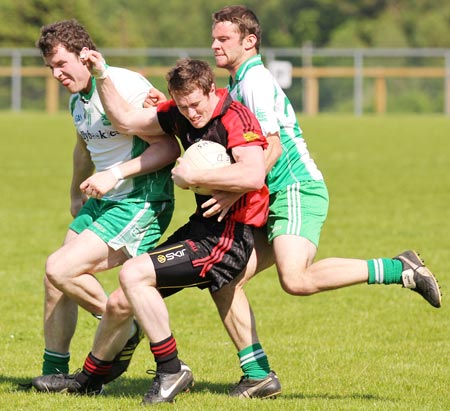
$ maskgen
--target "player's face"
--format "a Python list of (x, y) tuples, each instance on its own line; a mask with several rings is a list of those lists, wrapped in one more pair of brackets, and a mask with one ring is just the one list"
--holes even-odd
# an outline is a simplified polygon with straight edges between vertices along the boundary
[(54, 78), (58, 80), (70, 93), (87, 92), (91, 89), (91, 76), (89, 71), (81, 61), (78, 55), (72, 52), (67, 51), (65, 47), (60, 45), (55, 48), (55, 53), (51, 55), (44, 57), (44, 62), (51, 70)]
[(237, 71), (239, 67), (248, 57), (245, 53), (246, 52), (245, 45), (245, 41), (240, 40), (240, 34), (235, 24), (230, 22), (219, 22), (213, 26), (212, 33), (212, 37), (213, 41), (211, 47), (214, 52), (215, 61), (217, 67), (224, 68), (233, 73)]
[(206, 96), (201, 89), (197, 89), (186, 95), (179, 95), (176, 93), (172, 93), (172, 97), (182, 115), (186, 117), (195, 128), (203, 128), (211, 119), (218, 101), (218, 99), (215, 93), (215, 88), (213, 84), (210, 92)]

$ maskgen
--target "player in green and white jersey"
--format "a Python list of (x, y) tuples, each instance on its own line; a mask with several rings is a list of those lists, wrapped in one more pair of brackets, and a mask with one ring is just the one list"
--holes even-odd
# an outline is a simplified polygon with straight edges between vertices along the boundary
[[(261, 56), (257, 54), (245, 61), (239, 68), (234, 77), (230, 77), (229, 88), (231, 96), (251, 109), (256, 114), (265, 135), (272, 137), (272, 142), (282, 144), (280, 154), (268, 173), (267, 178), (272, 196), (270, 216), (268, 226), (268, 236), (269, 242), (281, 235), (293, 235), (307, 238), (317, 246), (321, 227), (327, 215), (328, 203), (328, 195), (322, 174), (311, 157), (304, 139), (293, 108), (289, 100), (270, 72), (262, 63)], [(301, 207), (309, 200), (309, 196), (318, 197), (316, 202), (310, 206), (309, 213), (314, 213), (317, 220), (313, 231), (306, 231), (306, 226)], [(218, 62), (222, 56), (217, 55)], [(280, 193), (285, 194), (281, 200)]]
[[(141, 155), (150, 145), (144, 138), (122, 134), (114, 129), (106, 115), (97, 92), (95, 80), (92, 76), (90, 90), (86, 93), (82, 91), (71, 96), (70, 101), (70, 109), (76, 130), (83, 140), (97, 172), (108, 170), (113, 166), (123, 163)], [(123, 179), (113, 188), (102, 197), (106, 199), (119, 200), (127, 198), (147, 199), (152, 201), (173, 200), (173, 193), (167, 185), (167, 180), (170, 180), (169, 165), (162, 172), (157, 171), (127, 179)], [(144, 90), (152, 87), (148, 80), (138, 73), (126, 69), (114, 67), (108, 67), (109, 73), (119, 92), (132, 106), (141, 107), (145, 98)], [(159, 172), (161, 178), (156, 178)]]
[[(275, 263), (283, 290), (294, 295), (307, 295), (360, 283), (377, 284), (398, 284), (418, 292), (434, 307), (440, 307), (441, 295), (435, 278), (414, 251), (409, 250), (393, 258), (379, 258), (368, 260), (341, 258), (329, 258), (314, 262), (322, 228), (328, 209), (328, 193), (321, 173), (310, 156), (293, 108), (287, 97), (270, 72), (263, 65), (259, 51), (261, 40), (261, 32), (257, 16), (245, 6), (228, 6), (213, 14), (212, 45), (217, 67), (228, 69), (230, 74), (229, 89), (232, 97), (249, 107), (258, 119), (269, 143), (266, 159), (268, 173), (267, 182), (271, 195), (266, 237), (255, 238), (256, 259), (251, 260), (240, 282), (229, 287), (225, 287), (213, 296), (228, 332), (238, 347), (241, 364), (250, 356), (264, 355), (255, 344), (257, 338), (252, 319), (252, 314), (242, 287), (253, 275)], [(231, 394), (246, 397), (257, 397), (266, 384), (270, 384), (271, 376), (253, 378), (250, 371), (240, 382)], [(216, 194), (205, 206), (216, 202), (215, 207), (208, 209), (206, 216), (218, 215), (219, 220), (238, 196)], [(239, 312), (241, 321), (236, 321)], [(220, 307), (229, 307), (225, 311)]]
[[(90, 198), (69, 228), (79, 233), (86, 228), (94, 233), (115, 250), (121, 249), (127, 256), (136, 256), (154, 246), (159, 236), (154, 237), (149, 230), (157, 209), (161, 208), (157, 215), (171, 216), (173, 209), (173, 186), (170, 172), (173, 162), (158, 171), (142, 170), (138, 175), (126, 178), (119, 174), (119, 182), (110, 170), (119, 170), (118, 166), (142, 155), (151, 146), (144, 138), (122, 134), (115, 130), (106, 116), (96, 89), (95, 79), (91, 78), (91, 86), (88, 93), (80, 92), (71, 96), (70, 108), (77, 134), (84, 141), (79, 143), (85, 145), (96, 171), (95, 175), (87, 179), (81, 186), (90, 197), (98, 197), (99, 190), (96, 183), (99, 178), (112, 177), (110, 190), (102, 195), (102, 200)], [(109, 67), (112, 78), (122, 96), (132, 105), (140, 107), (145, 96), (143, 91), (152, 85), (139, 74), (122, 68)], [(93, 221), (86, 227), (84, 216), (92, 217), (93, 213), (102, 219)], [(127, 222), (119, 231), (108, 227), (114, 223), (120, 225), (122, 220)], [(115, 212), (107, 209), (114, 207)], [(104, 210), (109, 210), (103, 216)], [(169, 157), (171, 162), (173, 153)], [(102, 171), (105, 175), (98, 175)], [(152, 144), (157, 143), (153, 139)], [(168, 213), (162, 213), (165, 209)], [(107, 223), (102, 222), (106, 219)]]
[[(139, 255), (154, 247), (169, 224), (174, 208), (174, 194), (170, 170), (180, 152), (177, 141), (166, 136), (154, 137), (136, 136), (123, 134), (114, 129), (106, 116), (98, 95), (95, 80), (83, 62), (83, 50), (96, 48), (90, 36), (76, 20), (65, 20), (42, 27), (37, 46), (40, 50), (45, 63), (51, 70), (53, 76), (71, 93), (70, 106), (77, 137), (73, 155), (73, 173), (70, 193), (71, 197), (71, 213), (74, 218), (66, 235), (63, 246), (50, 255), (46, 262), (44, 328), (45, 346), (42, 374), (67, 373), (69, 368), (69, 348), (76, 326), (78, 305), (96, 315), (102, 315), (106, 306), (107, 296), (94, 275), (122, 264), (129, 258)], [(129, 103), (137, 107), (142, 106), (147, 92), (151, 84), (139, 74), (128, 70), (111, 67), (109, 73), (119, 91)], [(139, 330), (130, 322), (130, 351), (139, 341)], [(127, 368), (130, 357), (125, 358), (118, 356), (117, 360), (121, 363), (116, 375), (110, 376), (110, 381)]]

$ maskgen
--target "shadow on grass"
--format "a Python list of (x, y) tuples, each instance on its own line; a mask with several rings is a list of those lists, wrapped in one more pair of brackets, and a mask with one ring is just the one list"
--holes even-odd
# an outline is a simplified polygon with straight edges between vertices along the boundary
[[(128, 395), (132, 396), (137, 395), (144, 395), (149, 389), (152, 383), (153, 377), (147, 378), (121, 378), (106, 385), (105, 390), (106, 395)], [(232, 385), (233, 384), (224, 384), (205, 381), (197, 381), (196, 379), (194, 387), (190, 389), (190, 393), (206, 393), (227, 395)]]
[[(141, 396), (145, 394), (151, 386), (154, 377), (144, 378), (131, 378), (121, 377), (105, 386), (105, 394), (108, 396)], [(0, 385), (9, 385), (12, 387), (6, 390), (10, 392), (29, 391), (34, 390), (31, 384), (32, 377), (24, 377), (20, 378), (16, 377), (7, 377), (0, 374)], [(190, 390), (191, 392), (219, 394), (226, 395), (231, 387), (231, 384), (223, 384), (200, 381), (196, 381), (194, 387)]]
[[(283, 393), (277, 398), (289, 400), (311, 400), (315, 399), (332, 400), (346, 400), (355, 399), (353, 400), (392, 402), (392, 398), (369, 393), (362, 393), (356, 392), (343, 394), (335, 393), (321, 393), (305, 394), (300, 392), (298, 393)], [(123, 378), (107, 385), (105, 391), (107, 395), (118, 395), (140, 396), (145, 394), (151, 385), (152, 379), (138, 378)], [(210, 394), (224, 396), (228, 396), (228, 392), (232, 388), (233, 384), (217, 383), (206, 381), (196, 381), (194, 387), (190, 389), (190, 394)]]
[(4, 384), (6, 385), (7, 384), (12, 386), (8, 391), (12, 392), (17, 391), (26, 391), (31, 389), (31, 382), (32, 378), (22, 377), (23, 378), (15, 377), (8, 377), (1, 375), (0, 376), (0, 386)]
[(361, 393), (354, 393), (342, 394), (328, 393), (306, 394), (295, 394), (282, 394), (279, 398), (302, 400), (315, 399), (338, 400), (344, 400), (355, 399), (373, 401), (373, 400), (384, 401), (392, 401), (392, 398), (384, 397), (377, 395)]
[[(110, 383), (105, 386), (105, 395), (111, 397), (141, 397), (147, 392), (151, 385), (153, 378), (132, 378), (122, 377), (117, 380)], [(381, 396), (368, 393), (349, 393), (345, 394), (329, 393), (317, 393), (313, 394), (293, 393), (280, 394), (279, 398), (290, 400), (309, 400), (313, 399), (336, 400), (347, 400), (352, 399), (372, 401), (376, 400), (381, 401), (393, 401), (393, 399), (385, 396)], [(214, 394), (227, 396), (228, 392), (232, 386), (232, 384), (217, 383), (205, 381), (196, 381), (194, 387), (189, 390), (193, 394)], [(32, 390), (31, 383), (31, 378), (25, 378), (7, 377), (0, 375), (0, 385), (4, 384), (8, 384), (13, 387), (7, 391), (14, 392)]]

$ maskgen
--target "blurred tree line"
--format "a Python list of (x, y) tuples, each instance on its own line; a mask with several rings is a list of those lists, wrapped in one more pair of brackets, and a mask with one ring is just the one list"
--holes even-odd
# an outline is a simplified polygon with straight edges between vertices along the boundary
[[(450, 2), (439, 2), (435, 0), (249, 0), (242, 2), (255, 11), (259, 18), (263, 29), (263, 47), (300, 47), (307, 42), (316, 47), (450, 47)], [(152, 0), (2, 0), (0, 6), (0, 47), (33, 47), (41, 26), (60, 19), (75, 18), (89, 29), (98, 47), (124, 47), (128, 48), (145, 47), (209, 47), (211, 13), (229, 3), (216, 0), (168, 0), (164, 2)]]
[[(450, 48), (450, 1), (440, 2), (433, 0), (249, 0), (235, 3), (244, 4), (254, 10), (262, 24), (263, 48), (297, 48), (307, 45), (320, 48)], [(58, 20), (75, 18), (87, 28), (99, 48), (209, 48), (211, 44), (211, 16), (213, 12), (228, 4), (222, 0), (167, 0), (163, 2), (150, 0), (0, 0), (0, 47), (19, 48), (33, 48), (42, 26)], [(388, 111), (442, 112), (444, 98), (441, 79), (390, 79), (388, 83), (389, 92)], [(320, 86), (320, 111), (351, 112), (353, 105), (353, 79), (322, 79)], [(23, 78), (23, 108), (41, 108), (43, 104), (44, 79)], [(107, 58), (111, 65), (141, 67), (152, 64), (171, 65), (175, 58), (137, 56), (131, 59), (121, 57)], [(380, 58), (364, 61), (364, 66), (377, 65), (405, 66), (409, 65), (440, 66), (443, 62), (431, 59)], [(287, 93), (298, 110), (302, 109), (303, 88), (301, 79), (296, 79)], [(353, 66), (352, 58), (315, 58), (313, 64), (317, 66)], [(10, 107), (10, 79), (3, 77), (0, 81), (0, 110)], [(373, 82), (364, 80), (364, 112), (373, 112)], [(31, 58), (22, 61), (22, 65), (41, 65), (41, 58)], [(151, 79), (157, 87), (165, 89), (165, 80)], [(10, 57), (0, 57), (0, 65), (10, 65)], [(302, 58), (294, 58), (290, 61), (296, 66), (303, 65)], [(218, 79), (218, 83), (221, 87), (226, 80)]]

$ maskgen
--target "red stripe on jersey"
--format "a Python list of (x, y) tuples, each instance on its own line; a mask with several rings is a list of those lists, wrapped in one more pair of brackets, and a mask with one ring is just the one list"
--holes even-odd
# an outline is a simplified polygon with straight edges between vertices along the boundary
[(240, 104), (234, 104), (232, 103), (229, 108), (229, 110), (234, 112), (242, 122), (244, 132), (249, 131), (258, 131), (258, 132), (260, 136), (262, 135), (261, 130), (257, 129), (255, 129), (255, 119), (253, 119), (250, 115), (250, 111), (244, 106)]
[(202, 269), (199, 275), (201, 277), (205, 277), (206, 273), (210, 270), (212, 266), (218, 262), (222, 261), (224, 255), (231, 249), (233, 242), (234, 236), (235, 222), (230, 220), (226, 224), (225, 229), (216, 245), (212, 250), (209, 256), (205, 257), (201, 259), (195, 260), (192, 263), (194, 267), (198, 267), (203, 265)]
[(269, 192), (266, 184), (263, 188), (257, 191), (248, 192), (241, 197), (238, 201), (234, 203), (230, 211), (230, 219), (243, 223), (257, 227), (261, 227), (266, 223), (268, 215)]

